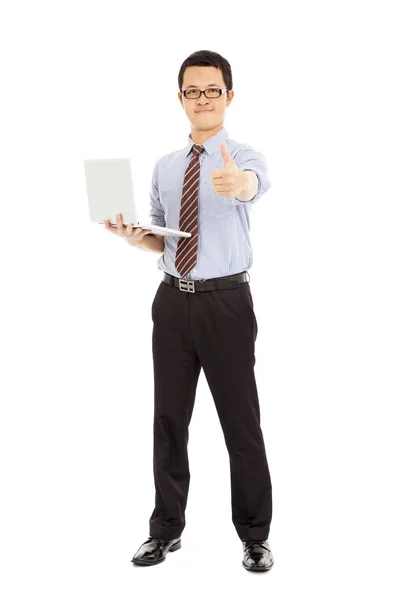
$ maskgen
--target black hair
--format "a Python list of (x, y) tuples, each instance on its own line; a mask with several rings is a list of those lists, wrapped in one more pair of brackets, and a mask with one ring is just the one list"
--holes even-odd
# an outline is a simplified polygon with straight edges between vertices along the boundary
[(232, 76), (231, 67), (228, 61), (218, 53), (207, 50), (200, 50), (202, 51), (197, 51), (188, 56), (182, 64), (178, 76), (178, 82), (179, 90), (182, 90), (183, 77), (186, 68), (192, 66), (212, 66), (216, 67), (222, 71), (223, 78), (225, 85), (228, 90), (232, 90)]

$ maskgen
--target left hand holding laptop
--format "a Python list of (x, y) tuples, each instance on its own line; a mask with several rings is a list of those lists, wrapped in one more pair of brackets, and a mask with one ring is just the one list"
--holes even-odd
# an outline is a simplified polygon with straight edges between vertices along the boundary
[(118, 213), (116, 216), (116, 226), (110, 224), (108, 220), (104, 219), (104, 224), (106, 229), (112, 233), (120, 236), (126, 239), (132, 245), (140, 244), (145, 236), (152, 232), (150, 229), (144, 229), (140, 227), (133, 227), (132, 224), (125, 226), (122, 221), (122, 214)]

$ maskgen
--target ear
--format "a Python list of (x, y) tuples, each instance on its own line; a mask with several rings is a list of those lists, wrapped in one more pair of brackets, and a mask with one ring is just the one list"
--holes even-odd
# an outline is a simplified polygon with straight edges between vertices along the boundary
[[(232, 101), (234, 95), (234, 91), (233, 90), (229, 90), (227, 93), (227, 97), (226, 106), (228, 107)], [(229, 93), (229, 97), (228, 95)]]

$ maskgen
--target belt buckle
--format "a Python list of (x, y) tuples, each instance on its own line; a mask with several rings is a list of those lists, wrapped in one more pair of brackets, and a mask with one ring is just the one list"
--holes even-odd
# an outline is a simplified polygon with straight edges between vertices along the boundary
[(196, 282), (182, 279), (179, 279), (179, 290), (181, 291), (185, 291), (193, 293), (195, 293), (195, 283)]

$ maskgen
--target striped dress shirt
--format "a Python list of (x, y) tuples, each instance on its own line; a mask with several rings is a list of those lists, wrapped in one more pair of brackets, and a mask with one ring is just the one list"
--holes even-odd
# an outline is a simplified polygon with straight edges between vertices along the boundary
[[(191, 280), (206, 279), (234, 274), (250, 269), (253, 263), (253, 253), (249, 234), (251, 206), (271, 187), (265, 157), (248, 144), (240, 143), (230, 139), (227, 131), (225, 127), (203, 143), (204, 150), (200, 155), (200, 176), (198, 196), (198, 250), (196, 266), (182, 279)], [(179, 219), (184, 175), (191, 158), (191, 150), (194, 143), (189, 134), (187, 145), (182, 149), (163, 156), (156, 163), (153, 171), (150, 198), (150, 212), (151, 224), (179, 229)], [(213, 190), (211, 182), (211, 170), (218, 168), (224, 168), (224, 163), (220, 150), (220, 145), (224, 141), (227, 149), (240, 170), (253, 170), (258, 177), (258, 188), (256, 194), (251, 200), (244, 201), (234, 198), (220, 196)], [(174, 236), (165, 236), (165, 248), (157, 263), (158, 269), (180, 278), (175, 268), (175, 257), (179, 238)]]

